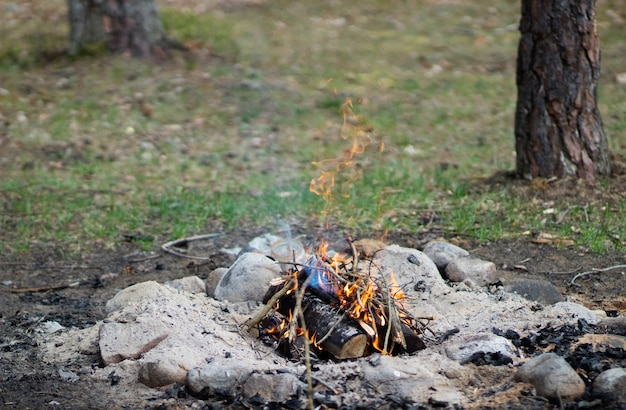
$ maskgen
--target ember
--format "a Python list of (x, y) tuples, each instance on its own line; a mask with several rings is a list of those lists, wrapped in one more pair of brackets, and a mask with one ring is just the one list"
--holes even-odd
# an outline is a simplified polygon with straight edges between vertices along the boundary
[(288, 357), (297, 358), (302, 355), (303, 337), (312, 344), (315, 353), (321, 357), (331, 355), (336, 359), (344, 359), (362, 357), (374, 352), (390, 355), (415, 352), (426, 347), (421, 336), (426, 329), (428, 322), (424, 323), (414, 318), (403, 307), (404, 294), (392, 274), (387, 279), (370, 259), (359, 265), (358, 255), (355, 251), (351, 258), (339, 253), (332, 258), (326, 256), (326, 246), (322, 245), (316, 255), (312, 255), (302, 264), (292, 263), (293, 267), (285, 276), (271, 284), (264, 298), (267, 308), (262, 317), (251, 324), (258, 324), (259, 337), (267, 343), (278, 346), (280, 351)]

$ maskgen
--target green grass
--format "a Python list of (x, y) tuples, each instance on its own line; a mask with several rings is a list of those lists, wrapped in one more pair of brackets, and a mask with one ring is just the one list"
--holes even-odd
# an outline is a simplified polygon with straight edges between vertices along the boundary
[[(614, 191), (613, 180), (599, 181), (601, 194), (558, 198), (520, 182), (495, 184), (486, 189), (485, 177), (514, 168), (515, 57), (517, 52), (519, 4), (501, 0), (489, 7), (469, 2), (452, 5), (427, 2), (419, 6), (373, 0), (355, 3), (274, 1), (258, 7), (241, 7), (222, 13), (201, 13), (163, 8), (160, 15), (168, 34), (195, 49), (194, 57), (175, 53), (170, 61), (158, 63), (108, 55), (100, 49), (73, 58), (47, 61), (41, 57), (65, 47), (65, 3), (58, 0), (43, 4), (31, 18), (2, 7), (0, 19), (18, 24), (0, 30), (6, 40), (0, 46), (0, 112), (8, 125), (0, 126), (0, 142), (7, 141), (0, 154), (0, 252), (23, 252), (54, 242), (76, 254), (95, 244), (113, 248), (124, 235), (136, 235), (144, 248), (156, 247), (161, 240), (202, 233), (215, 224), (233, 230), (252, 224), (273, 230), (278, 219), (296, 219), (315, 225), (328, 220), (345, 229), (373, 234), (387, 230), (418, 233), (428, 229), (419, 215), (434, 210), (439, 218), (433, 223), (449, 236), (461, 236), (483, 242), (548, 233), (554, 236), (554, 244), (598, 252), (624, 250), (626, 199)], [(612, 151), (622, 155), (626, 149), (626, 88), (613, 80), (623, 69), (625, 27), (611, 20), (610, 9), (619, 6), (609, 1), (598, 10), (603, 55), (600, 106)], [(311, 162), (339, 157), (351, 145), (351, 136), (370, 127), (373, 145), (337, 173), (333, 199), (327, 203), (308, 191), (309, 182), (321, 172)], [(342, 130), (341, 108), (349, 97), (360, 120)], [(152, 110), (150, 117), (141, 113), (142, 102)]]

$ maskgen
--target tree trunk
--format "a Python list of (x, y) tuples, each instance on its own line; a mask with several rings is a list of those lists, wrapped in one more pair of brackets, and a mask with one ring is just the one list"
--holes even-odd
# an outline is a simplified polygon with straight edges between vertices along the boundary
[(163, 56), (167, 47), (182, 46), (168, 38), (165, 34), (155, 5), (154, 0), (68, 0), (68, 7), (70, 26), (70, 39), (69, 54), (74, 55), (85, 45), (92, 43), (104, 41), (109, 49), (114, 52), (129, 52), (134, 56)]
[(517, 163), (517, 173), (524, 178), (545, 177), (561, 177), (572, 175), (592, 181), (596, 175), (608, 174), (610, 170), (607, 140), (603, 130), (601, 117), (597, 105), (597, 87), (600, 70), (600, 52), (596, 23), (595, 0), (522, 0), (521, 37), (519, 44), (516, 77), (518, 96), (515, 119), (515, 128)]

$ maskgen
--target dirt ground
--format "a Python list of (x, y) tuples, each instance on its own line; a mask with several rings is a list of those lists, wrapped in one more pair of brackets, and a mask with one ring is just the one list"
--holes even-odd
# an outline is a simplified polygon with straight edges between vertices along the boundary
[[(33, 336), (39, 323), (54, 320), (67, 327), (89, 327), (104, 317), (104, 305), (117, 291), (132, 284), (149, 280), (164, 281), (196, 274), (204, 279), (214, 267), (229, 266), (235, 258), (219, 249), (245, 245), (255, 236), (266, 232), (257, 227), (231, 232), (198, 246), (191, 252), (209, 257), (207, 261), (194, 261), (158, 251), (147, 253), (131, 242), (121, 242), (115, 251), (94, 249), (79, 261), (64, 259), (62, 249), (43, 248), (22, 259), (3, 258), (0, 262), (0, 352), (0, 405), (4, 408), (24, 409), (65, 408), (220, 408), (218, 404), (196, 400), (172, 389), (166, 390), (159, 396), (147, 401), (143, 399), (133, 402), (111, 395), (106, 385), (94, 383), (84, 376), (77, 382), (63, 381), (56, 368), (41, 362)], [(452, 238), (473, 254), (496, 263), (501, 277), (506, 280), (516, 277), (547, 279), (555, 285), (563, 295), (592, 309), (602, 309), (614, 315), (626, 313), (626, 289), (623, 269), (591, 274), (577, 279), (574, 287), (567, 284), (576, 273), (623, 264), (623, 254), (596, 255), (569, 249), (559, 249), (550, 245), (532, 243), (530, 238), (479, 245), (457, 238)], [(414, 235), (388, 233), (387, 242), (420, 249), (428, 241), (441, 235), (436, 228)], [(95, 357), (92, 363), (68, 363), (67, 368), (78, 374), (101, 365)], [(306, 233), (299, 227), (294, 227), (295, 234), (304, 234), (304, 241), (314, 241), (314, 234)], [(344, 233), (327, 234), (331, 240), (339, 240)], [(493, 384), (497, 383), (498, 372), (493, 372)], [(52, 289), (70, 283), (75, 285), (66, 288)]]

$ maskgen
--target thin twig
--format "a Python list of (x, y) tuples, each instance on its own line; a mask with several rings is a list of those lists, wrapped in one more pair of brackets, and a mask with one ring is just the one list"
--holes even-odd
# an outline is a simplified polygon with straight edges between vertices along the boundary
[(4, 289), (1, 291), (12, 293), (21, 293), (38, 292), (42, 292), (50, 290), (56, 290), (69, 288), (78, 286), (83, 282), (74, 282), (67, 284), (61, 284), (53, 285), (38, 287), (27, 288), (11, 289)]
[(564, 219), (567, 214), (573, 209), (579, 208), (583, 209), (585, 216), (585, 220), (587, 224), (588, 222), (588, 218), (587, 209), (588, 205), (581, 206), (579, 205), (572, 205), (567, 208), (559, 218), (556, 222), (557, 225), (561, 223)]
[(188, 255), (170, 248), (170, 247), (183, 244), (194, 241), (202, 240), (217, 237), (223, 235), (223, 233), (213, 233), (211, 234), (200, 235), (183, 238), (168, 242), (162, 245), (161, 248), (163, 251), (177, 256), (190, 259), (201, 260), (210, 260), (211, 258), (207, 257), (203, 257)]
[(347, 239), (351, 247), (351, 248), (353, 255), (353, 261), (352, 272), (355, 276), (357, 274), (359, 254), (354, 243), (354, 242), (351, 237), (348, 237)]
[(296, 294), (296, 305), (294, 309), (294, 317), (290, 326), (290, 338), (293, 337), (295, 341), (295, 324), (296, 318), (299, 319), (300, 327), (303, 332), (303, 339), (305, 351), (305, 361), (307, 385), (308, 406), (310, 410), (314, 410), (313, 392), (312, 375), (312, 371), (310, 357), (310, 342), (308, 338), (306, 324), (302, 306), (302, 301), (309, 281), (312, 275), (309, 275), (298, 290)]
[[(105, 269), (101, 266), (89, 265), (49, 265), (33, 266), (33, 262), (0, 262), (0, 266), (24, 266), (23, 270), (50, 270), (54, 269), (67, 270), (75, 270), (79, 269), (86, 270), (90, 270), (97, 269), (101, 270)], [(32, 265), (30, 266), (26, 266), (27, 265)]]
[(271, 298), (265, 305), (262, 310), (258, 313), (251, 319), (245, 322), (246, 327), (250, 330), (255, 326), (266, 316), (269, 311), (273, 309), (278, 299), (282, 297), (286, 292), (290, 290), (295, 282), (295, 279), (291, 279), (287, 284), (286, 282), (282, 289), (274, 294)]
[(561, 271), (547, 272), (547, 274), (552, 275), (567, 275), (576, 273), (582, 269), (581, 267), (578, 267), (574, 269), (569, 271)]
[(135, 259), (131, 258), (126, 259), (126, 257), (124, 258), (126, 262), (131, 263), (143, 262), (144, 261), (158, 258), (162, 256), (163, 255), (156, 254), (152, 254), (154, 255), (149, 255), (141, 257), (133, 258)]
[(570, 286), (575, 285), (575, 280), (583, 276), (589, 275), (595, 273), (600, 273), (609, 271), (617, 269), (622, 269), (626, 268), (626, 265), (615, 265), (606, 268), (600, 269), (595, 269), (590, 271), (582, 272), (579, 273), (574, 276), (569, 283)]

